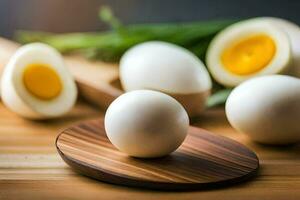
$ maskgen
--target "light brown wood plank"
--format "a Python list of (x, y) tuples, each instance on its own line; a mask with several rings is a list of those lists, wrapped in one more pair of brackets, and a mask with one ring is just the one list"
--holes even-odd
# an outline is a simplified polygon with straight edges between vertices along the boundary
[[(30, 180), (8, 181), (0, 181), (0, 197), (7, 199), (46, 199), (121, 199), (129, 200), (136, 199), (143, 199), (147, 200), (154, 199), (192, 199), (241, 199), (245, 200), (258, 199), (270, 200), (279, 199), (283, 199), (296, 200), (300, 198), (297, 185), (299, 183), (299, 179), (292, 178), (294, 179), (280, 177), (269, 179), (258, 180), (255, 182), (251, 182), (239, 185), (233, 188), (227, 188), (215, 190), (187, 192), (166, 192), (146, 190), (139, 190), (135, 188), (131, 188), (107, 184), (99, 182), (83, 177), (76, 177), (66, 180), (44, 180), (34, 181)], [(18, 187), (18, 192), (14, 189)], [(265, 188), (267, 184), (269, 188)]]
[[(72, 124), (81, 120), (93, 118), (99, 116), (103, 116), (103, 112), (81, 103), (79, 103), (74, 110), (70, 113), (68, 118), (64, 120), (55, 120), (51, 122), (33, 122), (22, 119), (9, 111), (0, 104), (0, 199), (99, 199), (100, 196), (103, 199), (178, 199), (241, 199), (245, 200), (250, 199), (268, 199), (272, 200), (281, 199), (300, 199), (300, 146), (276, 147), (265, 146), (253, 143), (243, 134), (238, 133), (229, 126), (225, 118), (223, 109), (216, 109), (205, 112), (193, 125), (202, 127), (216, 133), (227, 136), (244, 144), (256, 152), (260, 158), (261, 164), (261, 168), (258, 177), (249, 182), (241, 184), (231, 187), (207, 191), (179, 192), (164, 192), (144, 190), (102, 183), (79, 175), (73, 172), (59, 157), (54, 146), (54, 141), (59, 131)], [(11, 154), (18, 156), (14, 162), (15, 167), (9, 169), (5, 166), (1, 166), (4, 160), (2, 156), (12, 155)], [(52, 164), (47, 167), (37, 167), (38, 163), (35, 159), (37, 155), (42, 155)], [(27, 155), (27, 159), (36, 167), (24, 166), (20, 165), (24, 162), (24, 155)]]

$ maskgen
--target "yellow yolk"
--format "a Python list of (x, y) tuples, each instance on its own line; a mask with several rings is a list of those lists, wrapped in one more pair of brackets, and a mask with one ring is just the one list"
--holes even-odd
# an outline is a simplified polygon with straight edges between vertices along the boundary
[(26, 67), (23, 76), (23, 81), (26, 88), (32, 95), (43, 100), (49, 100), (54, 98), (58, 96), (60, 93), (62, 89), (62, 84), (60, 78), (57, 73), (57, 72), (47, 65), (43, 64), (31, 64), (27, 66)]
[(261, 34), (247, 38), (241, 41), (226, 49), (221, 56), (221, 60), (225, 68), (229, 71), (234, 74), (241, 75), (248, 75), (257, 72), (261, 70), (268, 65), (273, 58), (275, 54), (276, 50), (276, 45), (272, 38), (266, 35)]

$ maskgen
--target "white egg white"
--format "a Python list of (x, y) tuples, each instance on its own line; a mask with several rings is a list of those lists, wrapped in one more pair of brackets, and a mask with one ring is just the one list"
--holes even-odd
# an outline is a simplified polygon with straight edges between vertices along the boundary
[[(11, 110), (20, 115), (27, 118), (38, 119), (57, 117), (66, 113), (72, 108), (76, 100), (77, 94), (77, 89), (73, 78), (67, 68), (65, 67), (62, 56), (53, 48), (45, 44), (37, 43), (34, 43), (26, 45), (19, 48), (11, 58), (4, 70), (2, 75), (1, 86), (2, 99), (4, 104)], [(58, 96), (50, 100), (42, 100), (32, 95), (24, 86), (23, 77), (26, 66), (34, 63), (41, 63), (46, 64), (54, 70), (60, 78), (62, 86), (62, 90)]]
[(246, 134), (255, 141), (268, 144), (286, 144), (300, 142), (300, 128), (299, 124), (300, 114), (300, 79), (294, 77), (283, 75), (269, 75), (267, 76), (257, 77), (244, 82), (234, 89), (227, 100), (225, 109), (227, 118), (231, 125), (237, 130)]
[[(234, 24), (229, 26), (220, 32), (211, 42), (207, 51), (206, 58), (206, 63), (209, 70), (214, 79), (219, 83), (226, 86), (233, 87), (250, 78), (257, 76), (273, 74), (284, 73), (288, 73), (290, 70), (291, 56), (291, 52), (290, 41), (288, 36), (283, 30), (276, 26), (275, 26), (269, 21), (262, 18), (255, 18), (253, 19), (245, 20)], [(225, 68), (221, 61), (221, 56), (224, 50), (236, 42), (240, 40), (258, 34), (263, 34), (267, 35), (271, 37), (275, 43), (276, 47), (276, 52), (270, 63), (261, 70), (255, 73), (248, 75), (240, 75), (232, 73)]]
[(290, 40), (292, 58), (291, 67), (290, 66), (291, 71), (288, 73), (293, 76), (300, 77), (300, 27), (296, 24), (287, 20), (279, 18), (271, 17), (262, 17), (261, 19), (267, 20), (269, 22), (283, 31), (287, 34)]
[(108, 138), (114, 146), (123, 152), (131, 156), (147, 158), (152, 157), (159, 157), (164, 156), (174, 151), (179, 147), (186, 137), (189, 125), (189, 118), (184, 108), (173, 98), (163, 93), (149, 90), (136, 90), (124, 94), (118, 97), (108, 108), (105, 115), (105, 128)]
[[(186, 108), (190, 115), (198, 114), (203, 109), (205, 101), (209, 94), (212, 85), (210, 77), (203, 63), (194, 54), (183, 48), (173, 44), (157, 41), (152, 41), (137, 45), (128, 50), (122, 57), (120, 63), (120, 78), (123, 88), (127, 91), (142, 89), (150, 89), (160, 91), (170, 95), (177, 99)], [(185, 95), (189, 96), (188, 99)]]

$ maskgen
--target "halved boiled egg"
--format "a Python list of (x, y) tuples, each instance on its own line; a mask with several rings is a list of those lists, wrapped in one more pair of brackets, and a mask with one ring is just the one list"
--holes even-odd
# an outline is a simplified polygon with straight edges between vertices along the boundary
[(32, 43), (19, 48), (11, 58), (3, 72), (1, 85), (2, 97), (3, 103), (11, 110), (24, 117), (36, 119), (43, 118), (50, 118), (62, 115), (69, 111), (73, 106), (76, 100), (77, 94), (77, 89), (72, 76), (65, 66), (61, 55), (53, 48), (45, 44), (37, 43)]
[(291, 54), (290, 41), (288, 35), (281, 29), (277, 26), (273, 25), (270, 21), (265, 18), (256, 18), (236, 23), (228, 27), (219, 33), (212, 41), (207, 51), (206, 62), (208, 68), (215, 80), (221, 84), (231, 87), (235, 86), (252, 77), (262, 75), (282, 73), (289, 73), (291, 70)]
[(292, 75), (300, 78), (300, 27), (296, 24), (287, 20), (279, 18), (271, 17), (265, 17), (261, 18), (264, 19), (268, 21), (273, 25), (284, 31), (288, 36), (290, 41), (291, 49), (291, 54), (292, 58), (291, 65), (291, 69), (290, 74)]

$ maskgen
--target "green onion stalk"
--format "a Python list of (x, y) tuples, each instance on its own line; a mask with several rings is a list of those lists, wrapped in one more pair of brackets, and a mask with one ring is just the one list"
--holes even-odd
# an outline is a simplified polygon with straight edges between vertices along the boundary
[[(203, 22), (177, 23), (142, 24), (127, 25), (123, 25), (118, 18), (115, 17), (109, 7), (103, 6), (99, 12), (99, 18), (110, 26), (111, 30), (107, 31), (97, 32), (67, 33), (59, 34), (43, 32), (21, 30), (16, 32), (16, 40), (21, 43), (42, 42), (52, 46), (62, 53), (67, 54), (77, 52), (90, 59), (96, 59), (108, 62), (118, 62), (119, 60), (126, 50), (137, 44), (148, 41), (155, 40), (169, 42), (183, 47), (191, 51), (202, 60), (204, 61), (206, 51), (210, 42), (217, 33), (235, 21), (231, 20), (223, 20)], [(213, 94), (208, 101), (208, 107), (212, 107), (224, 103), (228, 95), (230, 90), (223, 87), (214, 82)]]

